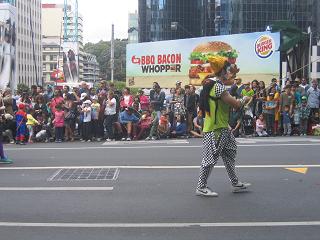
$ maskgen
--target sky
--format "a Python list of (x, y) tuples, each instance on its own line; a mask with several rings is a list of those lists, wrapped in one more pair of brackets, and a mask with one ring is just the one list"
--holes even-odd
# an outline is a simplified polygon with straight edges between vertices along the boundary
[[(84, 42), (91, 42), (95, 43), (101, 40), (111, 40), (111, 25), (114, 24), (115, 26), (115, 38), (123, 39), (128, 37), (128, 13), (134, 13), (138, 8), (138, 0), (78, 0), (79, 9), (79, 13), (83, 16), (84, 21), (84, 25), (83, 29), (84, 33)], [(63, 3), (63, 0), (42, 0), (42, 3), (54, 3), (59, 4)], [(74, 0), (69, 0), (69, 2), (74, 2)]]

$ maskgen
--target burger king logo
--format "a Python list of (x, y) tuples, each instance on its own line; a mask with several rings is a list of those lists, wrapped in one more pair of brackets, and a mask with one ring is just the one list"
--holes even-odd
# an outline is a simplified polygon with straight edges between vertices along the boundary
[(275, 49), (275, 44), (274, 39), (267, 35), (264, 35), (258, 38), (255, 44), (255, 51), (258, 57), (263, 58), (267, 58), (271, 56), (274, 53)]

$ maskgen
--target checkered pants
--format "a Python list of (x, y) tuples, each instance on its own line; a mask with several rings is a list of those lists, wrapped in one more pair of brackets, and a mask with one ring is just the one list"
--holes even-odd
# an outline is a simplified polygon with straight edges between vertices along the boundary
[(203, 188), (207, 186), (207, 181), (213, 168), (216, 164), (220, 156), (221, 156), (225, 166), (232, 185), (236, 185), (238, 183), (238, 179), (235, 172), (235, 161), (237, 150), (236, 141), (232, 133), (227, 129), (223, 129), (219, 137), (213, 132), (205, 133), (203, 140), (202, 163), (200, 169), (200, 174), (198, 184), (198, 188)]

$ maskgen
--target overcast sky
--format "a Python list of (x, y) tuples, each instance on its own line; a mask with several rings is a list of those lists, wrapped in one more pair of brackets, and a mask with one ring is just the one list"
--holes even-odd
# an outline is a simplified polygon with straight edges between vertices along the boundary
[[(78, 0), (79, 10), (84, 19), (84, 42), (97, 42), (101, 40), (111, 40), (111, 26), (113, 22), (115, 25), (115, 38), (127, 38), (128, 22), (128, 13), (133, 12), (138, 9), (138, 0)], [(42, 0), (42, 3), (63, 3), (63, 0)]]

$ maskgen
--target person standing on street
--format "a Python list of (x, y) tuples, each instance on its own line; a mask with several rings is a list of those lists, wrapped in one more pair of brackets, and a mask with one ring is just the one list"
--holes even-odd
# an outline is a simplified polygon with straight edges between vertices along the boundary
[(207, 185), (207, 181), (213, 168), (221, 155), (229, 176), (234, 192), (242, 191), (252, 184), (239, 181), (235, 171), (235, 160), (237, 151), (237, 147), (235, 139), (229, 127), (229, 117), (230, 107), (237, 109), (242, 107), (249, 102), (250, 98), (246, 97), (240, 100), (237, 100), (229, 94), (224, 85), (232, 85), (235, 77), (239, 70), (235, 64), (230, 64), (225, 57), (213, 56), (215, 57), (209, 57), (209, 61), (214, 72), (213, 78), (207, 77), (203, 82), (203, 89), (200, 98), (200, 108), (205, 115), (204, 127), (203, 129), (204, 135), (203, 142), (202, 163), (200, 169), (200, 174), (197, 188), (196, 189), (196, 196), (218, 197), (217, 193), (212, 191)]

